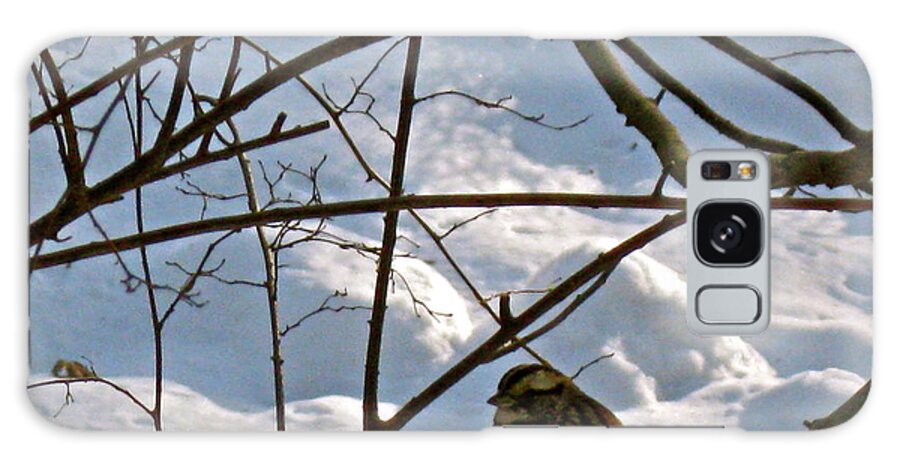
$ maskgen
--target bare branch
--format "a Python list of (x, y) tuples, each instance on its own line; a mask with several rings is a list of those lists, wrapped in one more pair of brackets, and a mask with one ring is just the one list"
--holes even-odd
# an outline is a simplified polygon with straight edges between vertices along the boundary
[(603, 41), (576, 41), (575, 45), (585, 62), (614, 104), (618, 112), (626, 117), (625, 125), (634, 127), (649, 141), (663, 166), (672, 166), (670, 175), (682, 185), (685, 185), (685, 167), (690, 151), (681, 138), (678, 130), (659, 109), (653, 99), (646, 97), (632, 81)]
[(98, 205), (118, 201), (122, 194), (146, 183), (164, 162), (194, 141), (211, 131), (220, 123), (247, 107), (262, 96), (298, 74), (375, 42), (381, 38), (354, 37), (335, 39), (302, 54), (258, 78), (212, 109), (173, 134), (164, 147), (151, 148), (136, 161), (126, 166), (95, 185), (86, 192), (87, 201), (62, 200), (50, 211), (32, 223), (30, 227), (30, 245), (56, 235), (60, 229)]
[(44, 50), (40, 55), (42, 61), (46, 69), (59, 105), (65, 108), (60, 112), (65, 143), (65, 156), (62, 160), (67, 181), (66, 192), (65, 196), (74, 196), (76, 201), (83, 201), (82, 197), (86, 188), (82, 161), (78, 143), (78, 136), (75, 122), (70, 108), (66, 106), (69, 100), (61, 75), (48, 50)]
[[(276, 430), (284, 431), (286, 426), (285, 419), (284, 381), (283, 374), (283, 359), (281, 353), (281, 339), (283, 335), (279, 331), (278, 267), (276, 254), (268, 240), (263, 225), (256, 225), (255, 230), (263, 262), (266, 279), (261, 285), (266, 291), (266, 302), (269, 315), (271, 347), (271, 360), (273, 364), (273, 388), (276, 418)], [(237, 157), (247, 198), (247, 208), (252, 213), (259, 213), (260, 207), (252, 172), (252, 165), (244, 150), (238, 150)], [(220, 102), (230, 96), (239, 73), (238, 64), (241, 52), (241, 42), (235, 37), (232, 47), (232, 53), (220, 93)], [(229, 118), (226, 125), (231, 129), (234, 141), (232, 147), (241, 145), (239, 131)], [(281, 125), (285, 120), (279, 115), (281, 123), (275, 131), (275, 124), (268, 137), (282, 134)], [(205, 154), (210, 139), (206, 137), (200, 144)]]
[(833, 48), (831, 49), (805, 50), (791, 52), (778, 55), (767, 56), (766, 58), (771, 61), (775, 61), (785, 59), (803, 56), (822, 55), (844, 53), (849, 53), (853, 54), (855, 53), (852, 49), (846, 48)]
[(391, 269), (391, 277), (398, 277), (401, 281), (408, 295), (416, 317), (422, 317), (418, 309), (421, 308), (437, 322), (441, 316), (447, 318), (452, 317), (452, 314), (440, 312), (431, 309), (428, 304), (418, 297), (416, 295), (408, 281), (402, 273), (395, 269)]
[[(57, 151), (65, 173), (67, 181), (67, 187), (70, 183), (70, 178), (73, 176), (69, 173), (72, 169), (69, 162), (66, 146), (65, 136), (59, 124), (54, 122), (52, 125), (56, 141)], [(31, 71), (38, 89), (39, 94), (46, 108), (51, 108), (52, 104), (49, 91), (44, 82), (41, 72), (35, 64), (31, 64)]]
[(154, 412), (145, 405), (129, 391), (123, 387), (107, 379), (96, 377), (91, 377), (87, 378), (77, 378), (57, 379), (38, 382), (30, 384), (25, 388), (29, 389), (38, 388), (53, 385), (69, 385), (81, 383), (100, 383), (108, 386), (123, 394), (143, 411), (152, 417)]
[(241, 193), (229, 195), (215, 192), (209, 192), (187, 179), (183, 179), (188, 188), (177, 186), (174, 188), (181, 193), (188, 196), (195, 196), (200, 198), (202, 202), (202, 207), (199, 217), (201, 220), (205, 218), (205, 214), (210, 200), (223, 201), (228, 201), (245, 197), (247, 193)]
[(651, 195), (657, 197), (662, 197), (665, 184), (668, 179), (670, 175), (670, 169), (664, 168), (658, 178)]
[[(156, 141), (153, 146), (152, 151), (158, 151), (162, 152), (167, 150), (171, 137), (174, 132), (188, 80), (193, 56), (194, 47), (193, 42), (181, 48), (177, 66), (177, 72), (175, 76), (166, 114), (157, 135)], [(166, 158), (162, 157), (158, 157), (154, 161), (160, 166), (165, 162)]]
[[(383, 424), (378, 414), (378, 381), (383, 330), (387, 304), (388, 283), (391, 273), (393, 256), (399, 219), (399, 211), (388, 211), (384, 218), (384, 229), (375, 285), (372, 315), (369, 324), (369, 333), (365, 366), (363, 401), (363, 426), (365, 430), (378, 429)], [(409, 39), (406, 64), (403, 79), (389, 194), (390, 198), (397, 198), (403, 195), (403, 183), (413, 110), (415, 102), (415, 91), (421, 42), (421, 37), (414, 37)]]
[(396, 41), (386, 49), (358, 84), (352, 77), (351, 80), (354, 85), (354, 89), (348, 101), (343, 105), (334, 105), (337, 109), (338, 114), (345, 112), (353, 105), (356, 99), (363, 91), (363, 89), (369, 80), (376, 72), (382, 63), (391, 53), (398, 46), (409, 39), (407, 36)]
[(82, 58), (88, 47), (91, 41), (92, 37), (88, 36), (82, 43), (82, 45), (79, 50), (76, 54), (66, 59), (59, 63), (58, 69), (62, 70), (66, 65), (70, 63), (78, 60)]
[[(608, 269), (603, 272), (589, 287), (575, 297), (568, 305), (549, 321), (537, 329), (520, 338), (521, 343), (530, 343), (553, 330), (563, 322), (604, 285), (607, 281), (609, 277), (618, 265), (618, 263), (611, 263)], [(491, 362), (517, 350), (522, 345), (511, 343), (499, 349), (490, 357), (485, 360), (484, 363)]]
[[(35, 270), (111, 253), (114, 248), (123, 251), (147, 245), (208, 233), (292, 220), (332, 217), (399, 210), (416, 209), (527, 206), (559, 206), (601, 208), (623, 208), (669, 210), (684, 209), (684, 198), (644, 196), (559, 193), (504, 193), (492, 194), (411, 195), (392, 198), (382, 198), (275, 209), (232, 216), (226, 216), (170, 226), (105, 242), (95, 242), (37, 256), (31, 262)], [(860, 212), (872, 210), (872, 200), (860, 198), (773, 198), (770, 205), (774, 209)]]
[(415, 416), (464, 377), (474, 370), (519, 332), (534, 322), (594, 277), (603, 272), (632, 252), (641, 248), (651, 241), (684, 223), (685, 216), (683, 212), (668, 216), (609, 250), (574, 273), (511, 321), (502, 325), (496, 332), (418, 394), (412, 398), (391, 418), (383, 423), (384, 428), (394, 430), (402, 428)]
[(493, 208), (486, 210), (460, 222), (453, 224), (447, 231), (440, 235), (440, 239), (445, 239), (452, 233), (462, 227), (480, 218), (491, 214), (497, 211), (497, 208)]
[[(162, 314), (159, 320), (160, 327), (164, 326), (169, 317), (174, 313), (178, 304), (183, 301), (187, 301), (191, 296), (191, 292), (199, 279), (202, 277), (208, 276), (222, 267), (224, 260), (218, 265), (211, 269), (204, 269), (207, 262), (218, 245), (231, 236), (240, 230), (232, 230), (223, 235), (208, 245), (204, 254), (198, 263), (194, 271), (187, 271), (177, 263), (169, 262), (166, 263), (180, 269), (186, 273), (187, 277), (185, 281), (179, 289), (178, 292), (167, 308)], [(198, 306), (197, 302), (191, 305)]]
[(518, 294), (543, 294), (548, 292), (553, 289), (551, 288), (535, 289), (525, 289), (509, 290), (489, 295), (485, 297), (485, 301), (489, 301), (506, 296)]
[(779, 140), (765, 137), (748, 132), (722, 116), (712, 109), (698, 96), (659, 65), (639, 46), (631, 38), (613, 41), (623, 51), (637, 64), (667, 90), (676, 96), (690, 108), (699, 117), (722, 134), (749, 148), (754, 148), (771, 152), (786, 153), (802, 150), (799, 146)]
[(105, 127), (115, 108), (121, 103), (125, 102), (126, 93), (134, 75), (130, 73), (123, 82), (119, 81), (120, 90), (110, 103), (97, 123), (93, 126), (87, 129), (91, 134), (91, 139), (85, 152), (83, 162), (85, 169), (89, 162), (100, 137), (102, 131)]
[(868, 397), (871, 387), (871, 378), (852, 396), (828, 415), (824, 417), (812, 420), (804, 420), (802, 424), (810, 430), (816, 430), (825, 429), (837, 426), (846, 422), (854, 417), (864, 405)]
[(790, 187), (802, 185), (819, 185), (823, 184), (831, 188), (846, 185), (864, 185), (871, 182), (873, 171), (872, 145), (867, 145), (836, 152), (828, 151), (807, 151), (788, 154), (773, 154), (769, 156), (772, 188)]
[(702, 37), (706, 42), (748, 67), (761, 74), (796, 95), (817, 111), (846, 140), (858, 146), (872, 146), (872, 133), (861, 129), (840, 112), (834, 104), (812, 87), (792, 74), (779, 67), (770, 61), (756, 54), (727, 37)]
[(597, 364), (602, 360), (612, 358), (615, 353), (609, 353), (598, 357), (591, 361), (579, 367), (577, 371), (569, 378), (574, 381), (582, 372), (593, 365)]
[(345, 289), (342, 291), (335, 290), (332, 294), (325, 298), (317, 308), (300, 317), (297, 321), (288, 325), (278, 333), (283, 337), (293, 330), (297, 328), (307, 320), (319, 314), (326, 312), (331, 312), (338, 313), (344, 311), (367, 310), (372, 310), (372, 306), (358, 305), (348, 305), (332, 306), (329, 304), (333, 298), (341, 297), (342, 298), (347, 296), (349, 292)]
[(55, 106), (38, 115), (31, 118), (28, 131), (33, 132), (42, 126), (50, 122), (59, 115), (99, 93), (109, 86), (148, 63), (174, 50), (194, 41), (196, 37), (178, 37), (158, 46), (123, 64), (71, 95), (65, 103), (60, 102)]
[[(375, 180), (386, 189), (389, 189), (389, 185), (371, 166), (367, 161), (343, 124), (340, 118), (341, 115), (332, 107), (328, 100), (300, 75), (294, 77), (307, 91), (327, 113), (332, 122), (338, 130), (360, 165), (366, 173), (367, 177), (366, 181)], [(283, 63), (275, 57), (269, 52), (251, 40), (241, 37), (240, 40), (262, 55), (265, 59), (267, 63), (271, 62), (277, 65), (281, 65)]]
[[(147, 299), (150, 312), (153, 336), (154, 356), (154, 404), (151, 414), (156, 432), (162, 430), (163, 374), (163, 344), (162, 335), (163, 325), (161, 321), (158, 301), (153, 282), (147, 247), (142, 245), (139, 250), (143, 275), (147, 290)], [(126, 98), (124, 104), (132, 141), (132, 153), (134, 161), (139, 158), (143, 150), (143, 134), (144, 124), (143, 109), (146, 89), (153, 83), (159, 74), (157, 73), (146, 86), (143, 85), (141, 68), (137, 67), (133, 73), (134, 78), (135, 114), (133, 118)], [(142, 190), (139, 186), (135, 191), (135, 225), (138, 233), (144, 233), (143, 196)], [(138, 38), (134, 38), (135, 60), (145, 53), (149, 40)]]
[[(321, 94), (301, 76), (294, 77), (319, 104), (328, 115), (361, 167), (367, 175), (366, 182), (374, 180), (386, 190), (390, 190), (390, 186), (386, 180), (380, 176), (368, 162), (342, 122), (340, 113), (332, 107), (333, 102)], [(479, 305), (499, 324), (500, 320), (497, 315), (487, 303), (471, 280), (452, 256), (446, 246), (442, 243), (442, 239), (419, 213), (411, 209), (405, 210), (415, 219), (432, 240), (435, 245), (469, 290)], [(257, 44), (245, 38), (238, 38), (266, 58), (266, 65), (270, 62), (280, 65), (280, 61), (269, 52)], [(522, 347), (537, 360), (545, 365), (550, 366), (550, 364), (530, 347), (524, 346)], [(393, 141), (393, 134), (388, 134)]]
[(437, 92), (418, 98), (415, 103), (420, 103), (443, 96), (457, 96), (468, 100), (480, 106), (490, 109), (498, 109), (510, 113), (523, 120), (537, 125), (546, 128), (560, 131), (576, 127), (584, 123), (590, 119), (590, 115), (584, 117), (574, 122), (563, 125), (554, 125), (543, 122), (545, 114), (533, 115), (529, 115), (521, 112), (505, 104), (512, 99), (512, 96), (507, 96), (500, 98), (495, 101), (488, 101), (468, 93), (456, 90), (446, 90)]

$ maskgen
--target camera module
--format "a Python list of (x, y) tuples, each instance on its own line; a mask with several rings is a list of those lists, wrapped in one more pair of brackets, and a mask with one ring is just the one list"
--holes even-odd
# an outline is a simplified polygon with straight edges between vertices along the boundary
[(717, 266), (746, 266), (755, 262), (762, 252), (762, 223), (760, 211), (749, 202), (710, 202), (700, 206), (696, 212), (694, 232), (694, 249), (699, 259), (708, 265)]

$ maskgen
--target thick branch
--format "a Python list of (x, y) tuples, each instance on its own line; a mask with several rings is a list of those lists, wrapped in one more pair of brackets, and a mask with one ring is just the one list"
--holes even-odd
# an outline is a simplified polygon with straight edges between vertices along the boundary
[(69, 99), (66, 92), (65, 85), (57, 67), (48, 50), (44, 50), (40, 55), (42, 61), (48, 72), (59, 106), (63, 108), (61, 111), (63, 132), (65, 141), (65, 155), (62, 160), (67, 181), (67, 193), (80, 194), (85, 187), (84, 172), (78, 142), (77, 128), (70, 107), (66, 106)]
[[(684, 198), (659, 197), (648, 195), (641, 196), (558, 193), (502, 193), (496, 194), (409, 195), (396, 198), (384, 198), (360, 200), (275, 209), (232, 216), (221, 217), (170, 226), (109, 241), (91, 243), (37, 256), (31, 259), (32, 269), (40, 269), (111, 253), (115, 250), (124, 251), (147, 245), (219, 231), (238, 229), (276, 222), (383, 212), (402, 209), (477, 208), (509, 206), (558, 206), (600, 208), (619, 208), (669, 210), (684, 209)], [(857, 198), (787, 198), (771, 198), (771, 208), (779, 209), (860, 212), (872, 209), (872, 200)]]
[(744, 130), (719, 114), (705, 103), (702, 99), (655, 62), (651, 57), (632, 40), (627, 38), (613, 42), (630, 57), (640, 67), (663, 87), (676, 96), (704, 121), (725, 136), (747, 147), (777, 153), (787, 153), (802, 150), (802, 148), (790, 143), (757, 135)]
[(660, 110), (654, 101), (642, 94), (639, 88), (633, 83), (607, 46), (604, 41), (576, 41), (575, 45), (587, 65), (615, 105), (618, 112), (626, 117), (626, 126), (633, 126), (649, 141), (664, 167), (670, 167), (670, 175), (685, 186), (685, 167), (690, 151), (681, 138), (677, 129)]
[(229, 145), (221, 149), (204, 154), (200, 153), (181, 161), (164, 166), (154, 172), (146, 179), (146, 183), (150, 183), (205, 165), (230, 159), (236, 155), (319, 132), (326, 130), (330, 127), (328, 121), (323, 120), (306, 125), (300, 125), (287, 130), (269, 134), (250, 140)]
[[(684, 186), (684, 173), (689, 151), (681, 139), (676, 128), (659, 109), (654, 101), (644, 96), (627, 75), (604, 42), (576, 42), (576, 46), (593, 73), (617, 107), (618, 111), (626, 116), (626, 125), (632, 125), (650, 141), (663, 167), (680, 183)], [(866, 132), (861, 144), (853, 149), (844, 152), (783, 150), (786, 154), (775, 154), (771, 156), (773, 187), (826, 184), (830, 187), (859, 184), (872, 178), (872, 155), (871, 132)], [(623, 49), (668, 89), (680, 97), (705, 120), (726, 135), (744, 143), (768, 145), (775, 149), (782, 143), (769, 139), (763, 139), (726, 124), (725, 120), (715, 113), (687, 89), (683, 87), (661, 69), (652, 67), (648, 56), (637, 53), (639, 49), (628, 46), (628, 42), (619, 42)], [(824, 98), (806, 84), (787, 74), (791, 78), (822, 99), (829, 104)], [(768, 62), (768, 67), (786, 73)], [(792, 146), (781, 146), (786, 149)], [(716, 41), (721, 39), (706, 39)]]
[[(178, 63), (178, 68), (174, 80), (167, 111), (157, 135), (153, 150), (159, 152), (164, 152), (175, 129), (179, 113), (181, 109), (184, 93), (188, 83), (190, 68), (193, 56), (193, 42), (181, 48)], [(164, 163), (165, 159), (160, 156), (159, 163), (160, 166)]]
[(847, 185), (864, 185), (872, 179), (873, 173), (873, 166), (872, 145), (861, 146), (838, 152), (826, 151), (805, 151), (788, 154), (773, 154), (768, 157), (771, 169), (771, 188), (791, 187), (803, 185), (818, 185), (823, 184), (831, 188)]
[[(378, 383), (381, 347), (385, 315), (387, 308), (387, 296), (392, 267), (393, 254), (397, 237), (397, 227), (399, 220), (399, 210), (386, 212), (384, 219), (384, 227), (381, 250), (378, 263), (372, 314), (369, 324), (369, 334), (365, 368), (363, 402), (363, 427), (367, 430), (381, 428), (381, 421), (378, 415)], [(397, 198), (403, 195), (403, 183), (413, 110), (415, 103), (415, 87), (421, 43), (421, 37), (411, 37), (409, 41), (406, 63), (402, 86), (390, 185), (389, 197)]]

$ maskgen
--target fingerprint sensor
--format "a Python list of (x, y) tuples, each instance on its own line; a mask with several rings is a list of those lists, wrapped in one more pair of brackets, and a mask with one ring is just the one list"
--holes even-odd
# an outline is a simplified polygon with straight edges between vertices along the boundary
[(761, 300), (758, 291), (750, 286), (738, 286), (712, 285), (701, 288), (697, 294), (696, 308), (699, 320), (706, 324), (751, 324), (757, 321), (761, 314)]

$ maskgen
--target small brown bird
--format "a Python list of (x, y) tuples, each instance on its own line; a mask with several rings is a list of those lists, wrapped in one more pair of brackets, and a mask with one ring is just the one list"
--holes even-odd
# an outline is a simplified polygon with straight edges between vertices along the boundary
[(61, 378), (72, 378), (76, 379), (81, 378), (96, 378), (97, 375), (93, 368), (89, 368), (80, 362), (62, 359), (59, 359), (53, 367), (51, 373), (54, 377)]
[(622, 426), (621, 421), (607, 408), (586, 394), (568, 377), (552, 368), (538, 364), (523, 364), (512, 368), (503, 376), (498, 385), (497, 393), (489, 399), (488, 403), (495, 406), (494, 425), (551, 425), (574, 426)]

